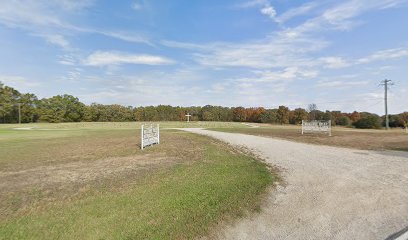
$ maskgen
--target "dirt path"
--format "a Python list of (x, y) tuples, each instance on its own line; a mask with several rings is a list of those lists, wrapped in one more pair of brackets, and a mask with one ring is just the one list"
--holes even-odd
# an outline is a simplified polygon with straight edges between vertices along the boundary
[(404, 153), (394, 154), (390, 152), (375, 152), (306, 144), (249, 135), (217, 132), (200, 129), (183, 129), (191, 132), (208, 135), (235, 145), (245, 146), (263, 157), (267, 162), (283, 169), (283, 177), (287, 184), (287, 187), (280, 187), (270, 193), (261, 213), (246, 219), (242, 219), (230, 226), (226, 227), (216, 235), (220, 239), (364, 239), (385, 239), (392, 234), (408, 226), (408, 154)]

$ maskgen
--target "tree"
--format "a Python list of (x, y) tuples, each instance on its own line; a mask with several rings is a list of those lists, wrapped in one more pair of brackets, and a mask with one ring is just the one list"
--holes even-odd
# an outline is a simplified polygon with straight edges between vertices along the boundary
[(262, 113), (260, 117), (260, 121), (263, 123), (277, 123), (277, 111), (274, 109), (267, 109), (266, 111)]
[(247, 119), (246, 111), (245, 108), (241, 107), (235, 107), (237, 108), (233, 108), (233, 121), (240, 122), (245, 122)]
[(0, 112), (2, 116), (1, 122), (6, 123), (14, 123), (18, 122), (18, 111), (17, 107), (19, 103), (19, 99), (21, 95), (20, 92), (15, 89), (11, 87), (5, 86), (1, 83), (0, 94)]
[(21, 105), (21, 122), (26, 123), (32, 122), (36, 122), (37, 121), (39, 117), (38, 115), (37, 106), (39, 102), (37, 96), (34, 96), (36, 95), (29, 93), (25, 93), (27, 94), (22, 94), (20, 97), (19, 102)]
[(201, 114), (203, 122), (204, 121), (216, 121), (216, 115), (214, 109), (214, 107), (210, 105), (205, 105), (201, 110)]
[(317, 120), (316, 117), (317, 105), (314, 103), (312, 103), (308, 105), (309, 119), (310, 120)]
[(336, 120), (336, 124), (342, 126), (349, 126), (351, 125), (351, 121), (350, 118), (345, 115), (344, 115), (340, 117)]
[(360, 113), (356, 111), (354, 111), (354, 112), (349, 115), (351, 116), (349, 116), (351, 120), (353, 123), (357, 121), (361, 118)]
[(70, 95), (66, 94), (64, 95), (59, 95), (46, 99), (42, 99), (39, 103), (39, 108), (40, 120), (43, 121), (58, 123), (59, 122), (78, 122), (82, 120), (83, 112), (85, 105), (78, 100), (80, 99)]
[(331, 112), (330, 111), (326, 111), (325, 114), (324, 112), (321, 120), (328, 121), (330, 121), (332, 126), (335, 126), (336, 124), (335, 120)]
[[(401, 127), (405, 128), (405, 123), (406, 125), (405, 119), (404, 119), (402, 114), (397, 114), (399, 115), (389, 115), (389, 126), (398, 128), (397, 127), (401, 128)], [(385, 126), (385, 121), (383, 121), (383, 125)]]
[(252, 122), (261, 122), (261, 116), (265, 111), (265, 109), (261, 107), (259, 108), (247, 108), (246, 110), (247, 114), (247, 121)]
[(302, 108), (298, 108), (293, 111), (293, 115), (292, 118), (293, 116), (292, 123), (294, 124), (298, 124), (302, 122), (302, 120), (307, 120), (308, 118), (308, 114), (306, 110)]
[(404, 123), (404, 125), (407, 129), (408, 127), (408, 112), (404, 112), (400, 114), (400, 117)]
[(279, 106), (277, 113), (277, 121), (281, 124), (285, 124), (289, 123), (289, 108), (284, 106)]

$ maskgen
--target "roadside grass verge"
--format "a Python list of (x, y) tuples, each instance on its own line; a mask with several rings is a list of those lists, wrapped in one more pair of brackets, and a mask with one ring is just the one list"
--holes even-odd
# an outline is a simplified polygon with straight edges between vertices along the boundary
[(344, 128), (333, 128), (331, 138), (326, 134), (307, 134), (301, 135), (301, 126), (292, 126), (268, 125), (264, 124), (257, 128), (209, 128), (209, 130), (234, 133), (239, 133), (260, 136), (277, 138), (294, 141), (313, 144), (334, 146), (366, 150), (399, 150), (406, 151), (408, 148), (408, 134), (402, 131), (392, 130), (388, 131), (382, 130), (367, 130)]
[[(173, 164), (148, 170), (140, 177), (129, 176), (111, 185), (112, 178), (97, 180), (102, 183), (94, 186), (92, 182), (87, 183), (89, 190), (73, 198), (63, 199), (56, 198), (52, 201), (38, 204), (34, 207), (27, 205), (24, 210), (0, 219), (0, 239), (189, 239), (205, 235), (218, 224), (259, 209), (262, 195), (274, 180), (278, 179), (276, 173), (270, 171), (266, 165), (254, 157), (243, 153), (225, 144), (207, 137), (173, 131), (163, 132), (163, 144), (148, 149), (143, 153), (128, 151), (126, 155), (143, 154), (153, 158), (162, 151), (169, 157), (182, 159)], [(112, 131), (109, 133), (84, 133), (86, 141), (95, 141), (102, 136), (117, 138), (127, 138), (129, 133)], [(65, 144), (79, 139), (78, 136), (64, 138), (61, 147)], [(182, 145), (173, 144), (170, 140), (178, 141)], [(44, 164), (43, 159), (39, 159), (36, 164)], [(12, 163), (13, 158), (6, 161), (8, 165)], [(30, 145), (22, 139), (21, 144)], [(54, 138), (55, 142), (61, 138)], [(67, 154), (60, 154), (61, 158)], [(80, 161), (88, 161), (87, 158)]]
[(401, 148), (393, 148), (393, 150), (400, 151), (407, 151), (408, 153), (408, 147), (404, 147), (406, 148), (403, 147)]

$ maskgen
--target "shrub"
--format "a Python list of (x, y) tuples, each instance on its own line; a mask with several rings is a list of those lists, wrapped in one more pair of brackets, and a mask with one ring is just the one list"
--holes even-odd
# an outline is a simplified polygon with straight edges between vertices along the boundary
[(338, 118), (336, 122), (337, 125), (344, 126), (348, 126), (352, 123), (351, 122), (350, 118), (346, 116), (341, 116), (343, 117)]
[(367, 129), (377, 129), (381, 128), (381, 118), (376, 115), (366, 115), (357, 121), (353, 124), (356, 128)]

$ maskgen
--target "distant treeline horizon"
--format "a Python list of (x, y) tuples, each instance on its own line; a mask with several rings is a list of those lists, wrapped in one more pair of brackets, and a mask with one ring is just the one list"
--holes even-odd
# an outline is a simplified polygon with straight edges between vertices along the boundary
[[(65, 122), (115, 122), (138, 121), (185, 121), (187, 113), (191, 114), (190, 121), (197, 121), (251, 122), (258, 123), (289, 124), (299, 124), (304, 120), (330, 120), (333, 126), (337, 125), (344, 126), (353, 126), (359, 128), (381, 128), (384, 124), (384, 117), (373, 113), (356, 111), (349, 113), (338, 111), (320, 111), (315, 104), (310, 104), (307, 109), (301, 108), (296, 108), (292, 110), (285, 106), (279, 106), (278, 108), (270, 109), (259, 107), (230, 107), (214, 106), (210, 105), (185, 107), (165, 105), (139, 107), (125, 106), (117, 104), (109, 104), (111, 105), (93, 103), (89, 105), (80, 102), (77, 97), (67, 94), (54, 96), (49, 98), (38, 99), (36, 95), (31, 93), (21, 93), (12, 87), (6, 86), (0, 82), (0, 123), (18, 123), (20, 119), (21, 123), (42, 122), (56, 123)], [(408, 112), (397, 114), (389, 115), (390, 121), (390, 127), (403, 127), (407, 126), (408, 120)]]

